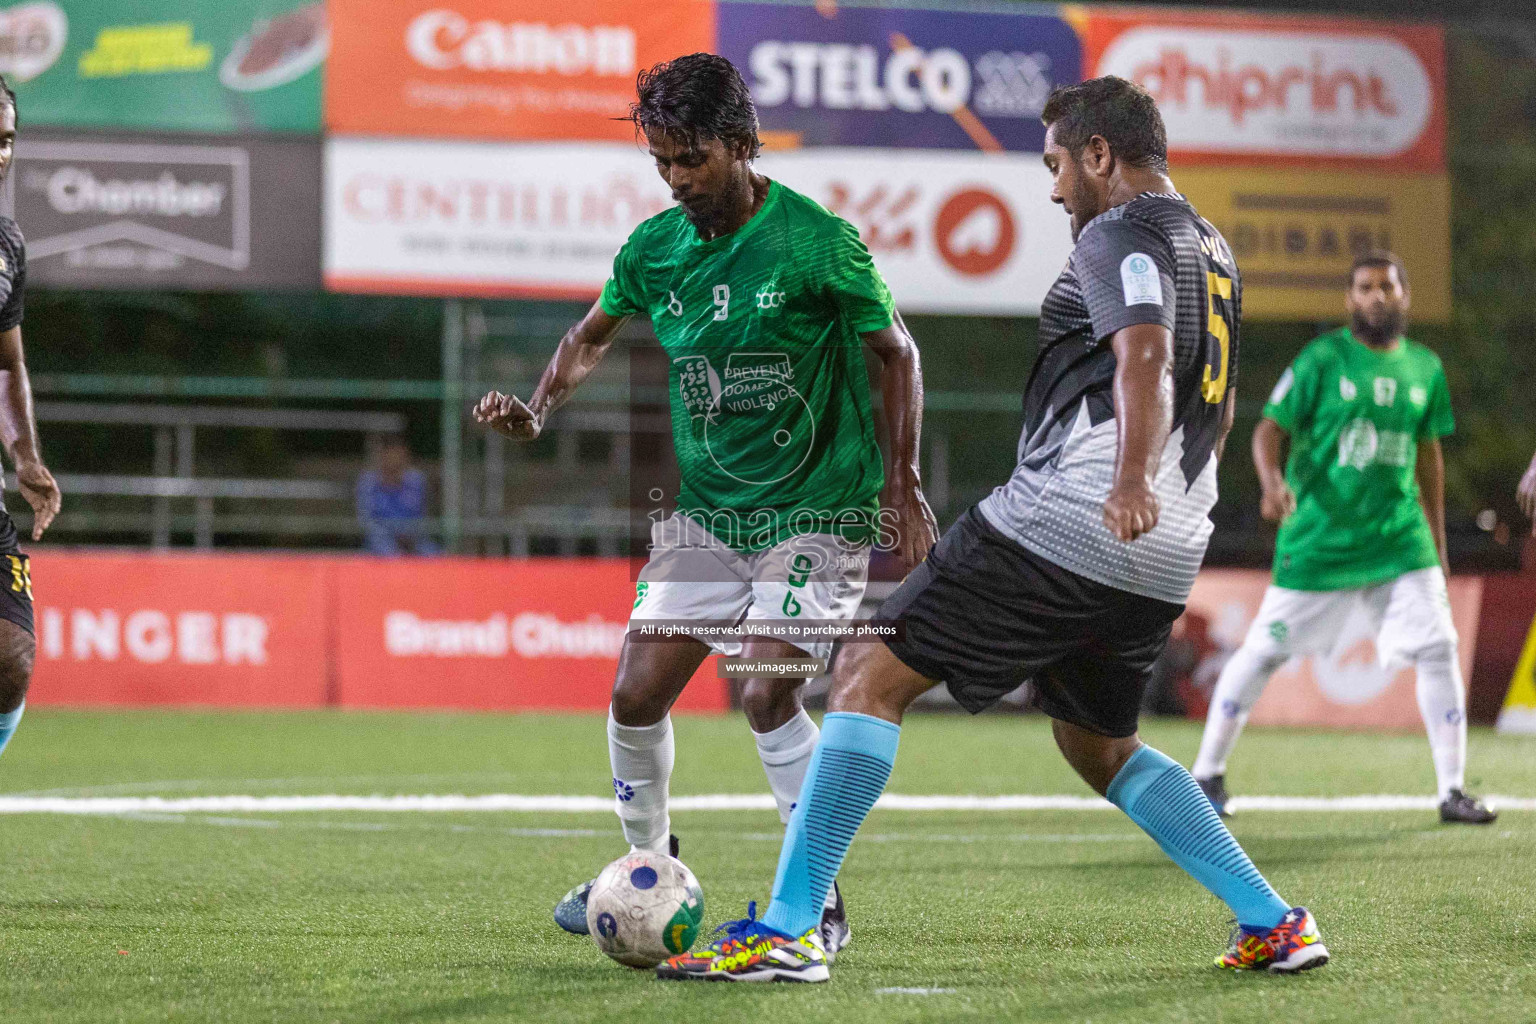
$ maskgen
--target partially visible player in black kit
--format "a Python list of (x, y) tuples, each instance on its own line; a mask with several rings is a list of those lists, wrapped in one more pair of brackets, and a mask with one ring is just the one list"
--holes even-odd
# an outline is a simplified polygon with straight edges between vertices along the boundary
[[(1217, 491), (1217, 465), (1233, 417), (1241, 303), (1241, 277), (1225, 240), (1176, 190), (1168, 175), (1166, 130), (1151, 95), (1124, 79), (1105, 77), (1056, 90), (1045, 107), (1045, 161), (1054, 179), (1051, 198), (1069, 213), (1076, 248), (1042, 304), (1038, 354), (1024, 394), (1024, 426), (1013, 476), (950, 528), (883, 606), (876, 620), (899, 629), (885, 642), (845, 644), (838, 650), (824, 727), (787, 832), (769, 908), (762, 920), (734, 922), (712, 950), (674, 958), (657, 969), (662, 978), (823, 981), (829, 973), (814, 930), (827, 887), (893, 768), (903, 712), (920, 694), (943, 681), (961, 705), (976, 713), (1031, 680), (1064, 757), (1090, 786), (1123, 810), (1186, 872), (1229, 905), (1239, 924), (1219, 967), (1298, 971), (1326, 963), (1328, 955), (1310, 913), (1281, 899), (1225, 827), (1187, 770), (1138, 739), (1141, 696), (1204, 558)], [(1165, 962), (1173, 957), (1148, 921), (1152, 955)]]
[[(14, 465), (20, 491), (34, 512), (31, 539), (38, 540), (59, 511), (62, 499), (57, 483), (42, 461), (35, 421), (30, 383), (24, 359), (21, 329), (26, 271), (25, 243), (15, 219), (0, 216), (0, 438)], [(7, 512), (0, 508), (0, 751), (4, 750), (19, 723), (31, 677), (36, 648), (29, 560), (20, 550), (18, 530)], [(0, 182), (10, 173), (18, 122), (16, 97), (0, 75)]]

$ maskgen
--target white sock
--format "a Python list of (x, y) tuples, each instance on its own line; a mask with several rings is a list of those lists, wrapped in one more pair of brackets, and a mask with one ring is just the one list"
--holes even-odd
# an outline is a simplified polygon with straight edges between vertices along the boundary
[(787, 825), (800, 792), (813, 753), (820, 736), (819, 728), (802, 708), (797, 715), (781, 726), (766, 733), (753, 733), (759, 755), (776, 802), (781, 822)]
[(607, 725), (616, 809), (626, 839), (633, 849), (669, 854), (670, 822), (668, 808), (669, 781), (674, 763), (675, 749), (670, 716), (651, 726), (632, 727), (617, 723), (610, 710)]
[(1197, 758), (1191, 772), (1197, 779), (1208, 779), (1225, 773), (1228, 758), (1249, 716), (1249, 712), (1262, 693), (1271, 675), (1286, 659), (1280, 652), (1262, 651), (1245, 643), (1232, 656), (1224, 666), (1212, 695), (1206, 724)]
[[(801, 709), (798, 714), (783, 725), (766, 733), (753, 733), (761, 760), (777, 805), (781, 822), (788, 825), (820, 735), (820, 730), (805, 710)], [(828, 907), (835, 906), (835, 892), (829, 888), (826, 903)]]
[(1436, 773), (1439, 798), (1443, 801), (1452, 789), (1463, 789), (1466, 752), (1465, 694), (1456, 645), (1452, 643), (1435, 644), (1416, 658), (1416, 694), (1428, 737)]

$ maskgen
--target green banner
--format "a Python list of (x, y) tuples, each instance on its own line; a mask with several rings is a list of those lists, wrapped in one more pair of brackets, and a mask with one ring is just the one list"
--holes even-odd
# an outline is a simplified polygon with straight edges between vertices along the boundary
[(0, 7), (0, 68), (16, 90), (22, 123), (107, 129), (212, 132), (320, 132), (322, 66), (330, 41), (323, 3), (300, 0), (59, 0)]

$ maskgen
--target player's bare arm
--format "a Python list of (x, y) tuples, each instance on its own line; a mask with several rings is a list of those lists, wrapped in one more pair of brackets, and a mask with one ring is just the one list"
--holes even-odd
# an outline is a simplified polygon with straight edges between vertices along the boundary
[(1228, 387), (1223, 407), (1220, 430), (1215, 447), (1215, 454), (1218, 464), (1224, 457), (1225, 447), (1235, 422), (1237, 388), (1233, 385)]
[(1273, 420), (1266, 417), (1261, 419), (1255, 430), (1252, 442), (1252, 452), (1255, 466), (1262, 489), (1261, 513), (1266, 520), (1278, 523), (1284, 521), (1296, 508), (1296, 499), (1285, 478), (1285, 463), (1290, 437), (1286, 430)]
[(890, 326), (860, 336), (882, 362), (881, 388), (891, 447), (891, 475), (886, 487), (886, 504), (896, 516), (899, 535), (899, 552), (905, 572), (909, 572), (921, 562), (938, 537), (936, 520), (922, 493), (919, 469), (919, 446), (922, 420), (923, 394), (920, 359), (916, 344), (898, 315)]
[(1139, 323), (1116, 332), (1110, 340), (1117, 360), (1114, 381), (1115, 404), (1118, 411), (1118, 444), (1114, 483), (1103, 509), (1104, 524), (1121, 542), (1131, 542), (1156, 527), (1161, 507), (1152, 486), (1173, 421), (1173, 335), (1165, 326)]
[(533, 394), (526, 404), (516, 396), (493, 391), (484, 396), (474, 409), (474, 419), (508, 437), (521, 440), (532, 440), (538, 437), (549, 415), (564, 403), (607, 353), (617, 332), (628, 318), (612, 317), (603, 310), (600, 303), (595, 303), (585, 316), (564, 335)]
[(1520, 481), (1517, 492), (1517, 501), (1522, 512), (1533, 520), (1532, 533), (1536, 537), (1536, 455), (1533, 455), (1532, 461)]
[(1439, 439), (1427, 439), (1419, 441), (1417, 448), (1415, 474), (1420, 494), (1420, 502), (1430, 527), (1443, 571), (1449, 577), (1448, 552), (1445, 526), (1444, 503), (1444, 466), (1442, 445)]
[(0, 333), (0, 377), (0, 436), (15, 465), (19, 489), (34, 512), (32, 539), (38, 541), (61, 509), (61, 493), (58, 485), (41, 458), (30, 381), (25, 364), (21, 328), (17, 326)]

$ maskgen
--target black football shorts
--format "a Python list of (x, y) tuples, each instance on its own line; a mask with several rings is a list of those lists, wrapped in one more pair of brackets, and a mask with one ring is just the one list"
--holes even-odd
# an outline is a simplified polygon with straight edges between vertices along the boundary
[(919, 674), (944, 682), (957, 701), (970, 712), (980, 712), (1028, 680), (1034, 683), (1036, 705), (1049, 716), (1113, 738), (1136, 733), (1143, 692), (1182, 607), (1101, 584), (1064, 569), (999, 533), (974, 506), (941, 537), (928, 556), (884, 603), (874, 622), (900, 624), (897, 640), (885, 641), (898, 658)]

